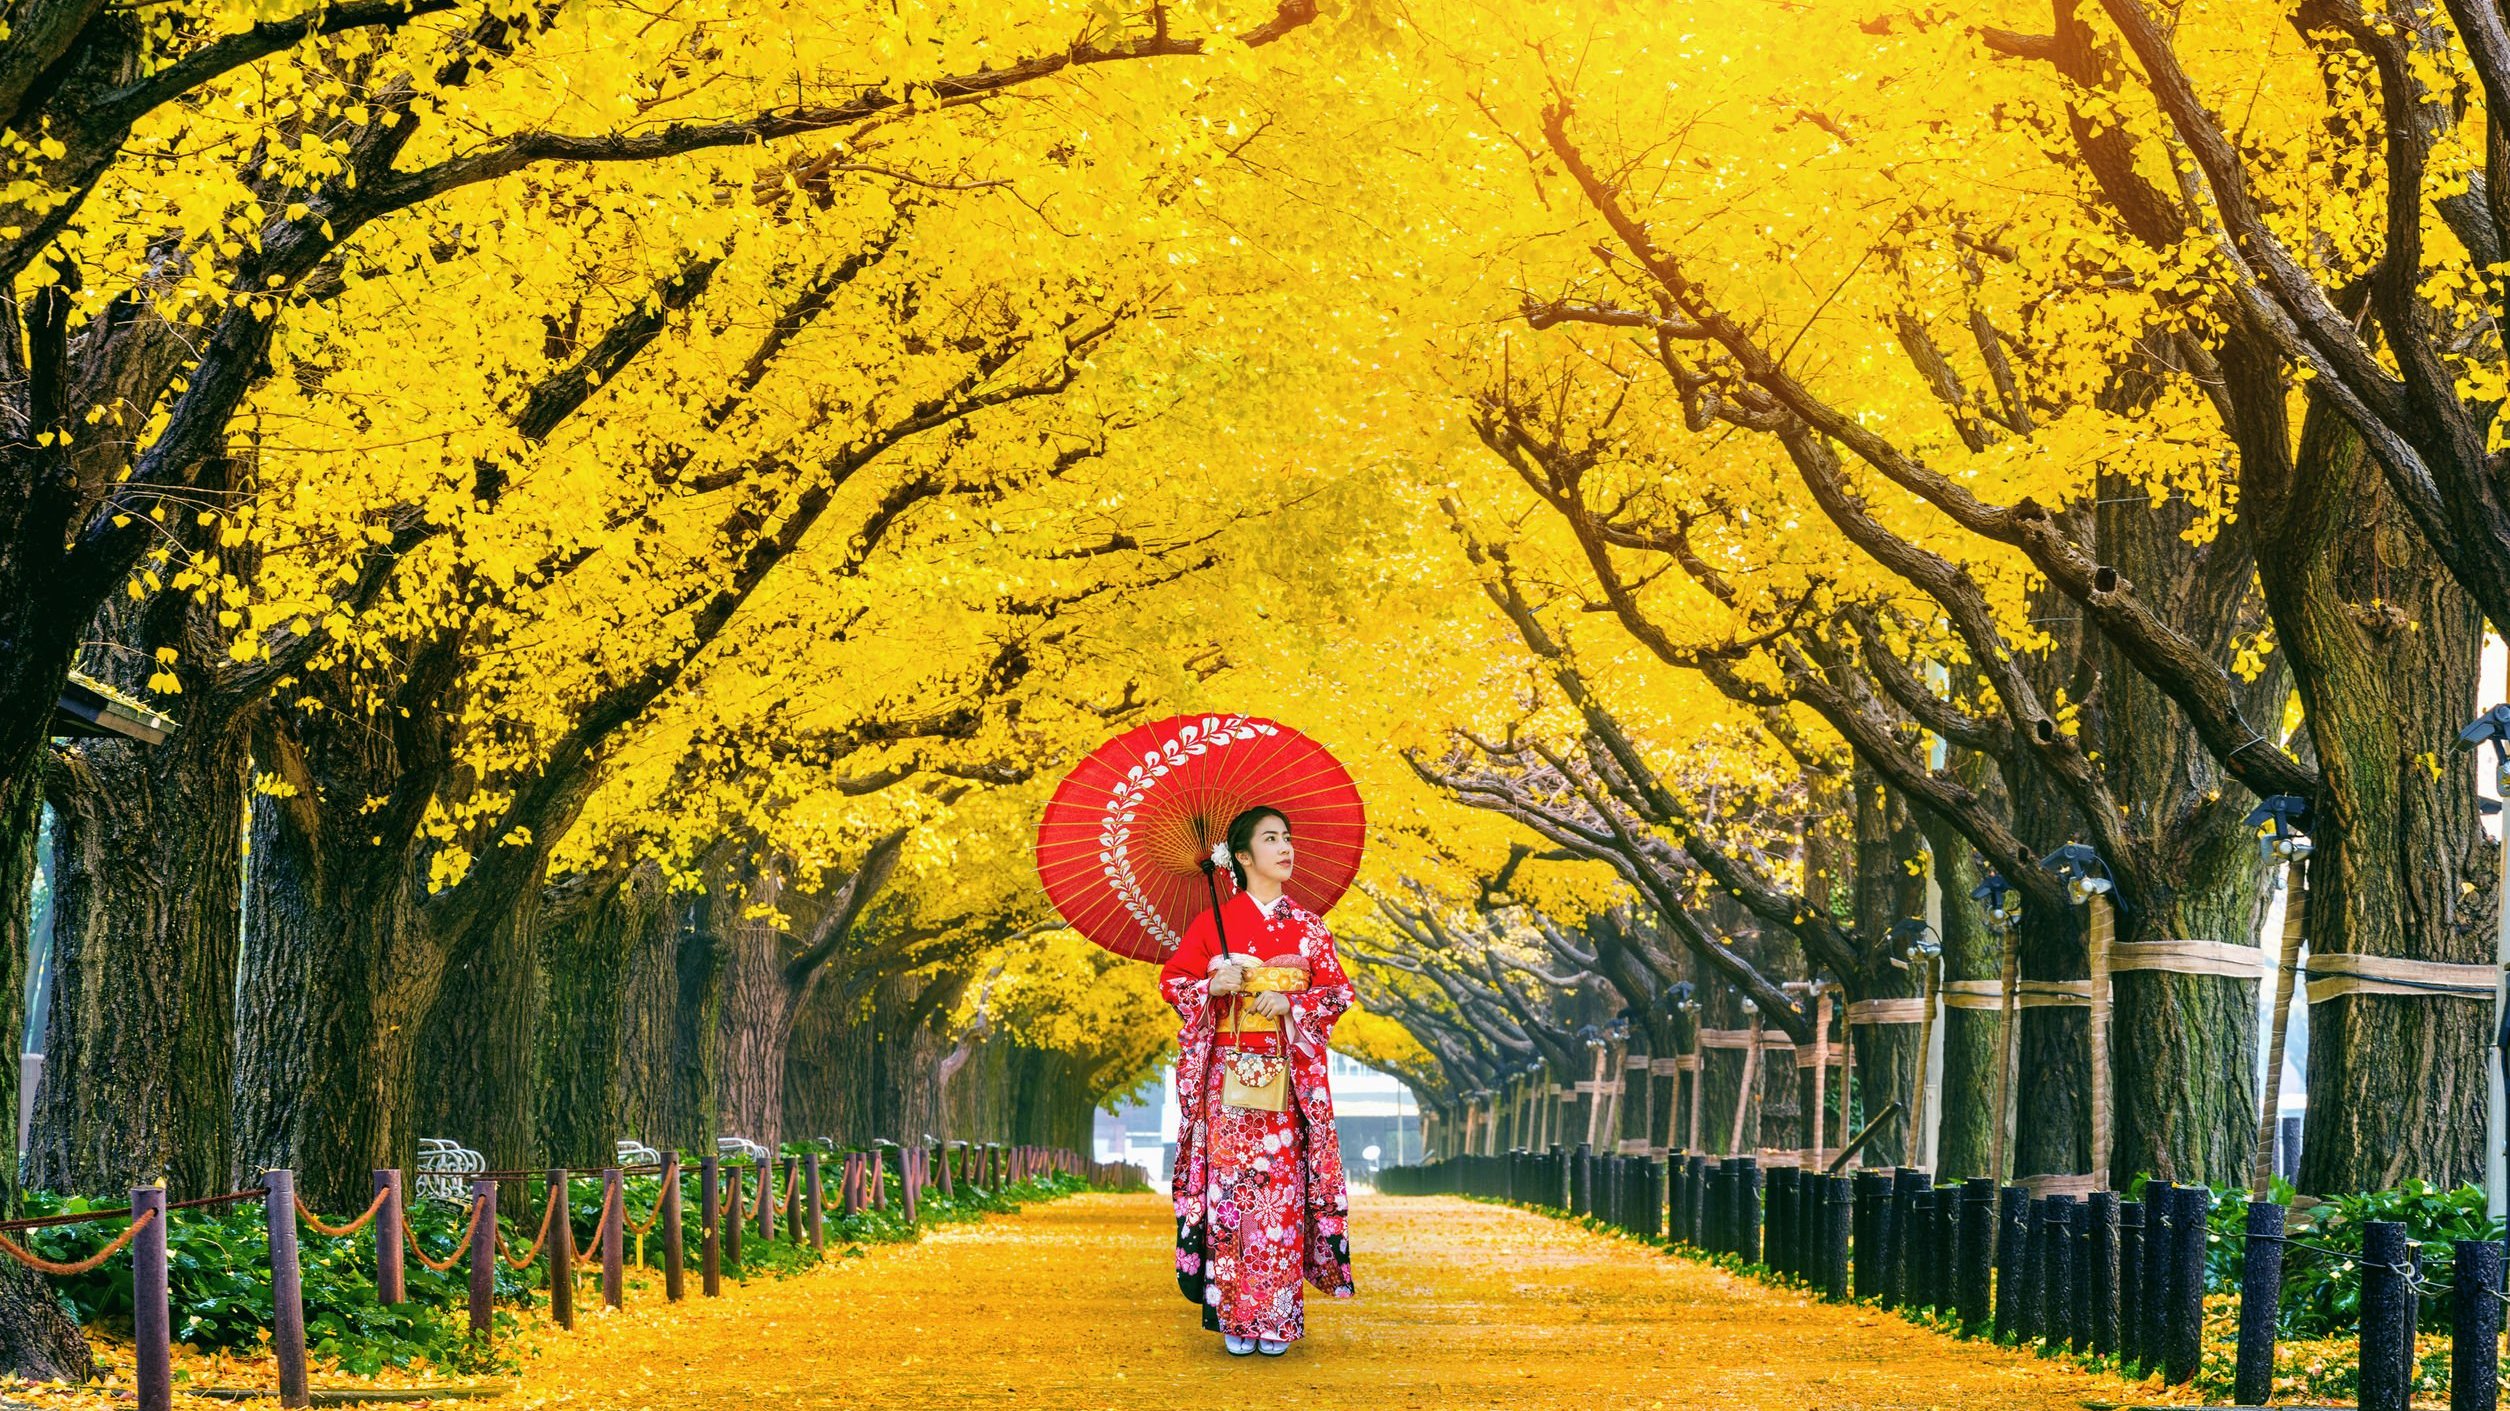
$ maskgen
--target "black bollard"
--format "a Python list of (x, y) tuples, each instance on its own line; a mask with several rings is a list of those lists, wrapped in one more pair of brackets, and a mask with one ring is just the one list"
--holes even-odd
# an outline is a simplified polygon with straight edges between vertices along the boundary
[(1832, 1302), (1845, 1302), (1849, 1296), (1849, 1253), (1855, 1202), (1850, 1179), (1844, 1176), (1827, 1176), (1822, 1179), (1824, 1190), (1824, 1218), (1825, 1286)]
[(1964, 1334), (1977, 1338), (1990, 1331), (1995, 1187), (1992, 1178), (1974, 1177), (1964, 1182), (1960, 1204), (1956, 1279), (1956, 1307)]
[(1593, 1200), (1594, 1156), (1590, 1144), (1582, 1142), (1577, 1145), (1571, 1158), (1570, 1198), (1569, 1211), (1573, 1217), (1581, 1217), (1593, 1213)]
[(1708, 1179), (1710, 1168), (1708, 1156), (1701, 1154), (1694, 1154), (1686, 1158), (1686, 1166), (1689, 1172), (1686, 1195), (1689, 1205), (1685, 1218), (1691, 1244), (1705, 1250), (1709, 1231), (1706, 1221)]
[(2201, 1186), (2173, 1188), (2172, 1251), (2169, 1288), (2170, 1318), (2164, 1370), (2166, 1384), (2183, 1385), (2194, 1380), (2201, 1359), (2203, 1278), (2210, 1190)]
[(1960, 1214), (1962, 1191), (1960, 1187), (1944, 1184), (1935, 1189), (1934, 1260), (1932, 1280), (1933, 1307), (1949, 1315), (1957, 1304), (1958, 1278), (1958, 1242), (1961, 1230)]
[(2047, 1202), (2034, 1197), (2028, 1201), (2017, 1281), (2019, 1285), (2019, 1315), (2015, 1329), (2017, 1342), (2026, 1345), (2038, 1342), (2045, 1328), (2045, 1287)]
[(2043, 1351), (2063, 1351), (2070, 1341), (2074, 1320), (2074, 1298), (2072, 1216), (2076, 1203), (2070, 1195), (2057, 1194), (2045, 1198), (2043, 1272), (2045, 1301), (2041, 1331)]
[(2365, 1221), (2362, 1258), (2361, 1327), (2357, 1383), (2359, 1411), (2408, 1411), (2410, 1383), (2407, 1372), (2412, 1333), (2409, 1317), (2410, 1293), (2404, 1271), (2409, 1247), (2405, 1225), (2401, 1222)]
[(1797, 1184), (1798, 1213), (1795, 1220), (1798, 1247), (1797, 1266), (1804, 1279), (1818, 1288), (1828, 1289), (1827, 1243), (1829, 1178), (1817, 1169), (1808, 1168), (1800, 1173)]
[(2113, 1355), (2118, 1349), (2118, 1232), (2119, 1199), (2116, 1191), (2095, 1191), (2089, 1198), (2086, 1213), (2090, 1235), (2084, 1253), (2089, 1261), (2088, 1273), (2078, 1269), (2078, 1277), (2089, 1279), (2088, 1328), (2089, 1350), (2100, 1355)]
[(1879, 1297), (1883, 1284), (1879, 1251), (1882, 1240), (1876, 1229), (1884, 1207), (1883, 1177), (1874, 1171), (1857, 1171), (1853, 1178), (1852, 1212), (1853, 1290), (1857, 1299)]
[(2234, 1401), (2244, 1405), (2264, 1406), (2272, 1391), (2275, 1339), (2283, 1260), (2284, 1207), (2271, 1201), (2251, 1201), (2247, 1206), (2243, 1249)]
[(2503, 1319), (2501, 1297), (2503, 1263), (2501, 1245), (2487, 1240), (2460, 1240), (2454, 1244), (2451, 1411), (2496, 1411), (2499, 1392), (2499, 1345)]
[(1749, 1156), (1740, 1158), (1737, 1173), (1737, 1232), (1739, 1241), (1737, 1253), (1745, 1265), (1761, 1262), (1761, 1197), (1757, 1159)]
[(2121, 1201), (2118, 1206), (2117, 1251), (2117, 1349), (2121, 1368), (2130, 1372), (2142, 1363), (2143, 1327), (2140, 1314), (2144, 1244), (2145, 1207), (2141, 1201)]
[(1995, 1275), (1993, 1337), (1998, 1343), (2016, 1340), (2023, 1336), (2022, 1258), (2026, 1245), (2026, 1192), (2023, 1187), (2008, 1185), (1999, 1189), (1993, 1248)]
[(2067, 1320), (2067, 1347), (2078, 1354), (2089, 1351), (2091, 1340), (2091, 1290), (2089, 1197), (2071, 1204), (2068, 1211), (2072, 1293)]
[(1774, 1167), (1767, 1172), (1768, 1192), (1766, 1261), (1773, 1273), (1783, 1278), (1795, 1273), (1792, 1266), (1794, 1195), (1795, 1180), (1799, 1173), (1795, 1168)]
[(2145, 1188), (2145, 1208), (2142, 1304), (2141, 1310), (2144, 1342), (2142, 1364), (2147, 1372), (2159, 1372), (2167, 1361), (2170, 1339), (2171, 1275), (2174, 1259), (2172, 1233), (2177, 1215), (2172, 1185), (2166, 1181), (2150, 1181)]
[(1924, 1173), (1910, 1167), (1896, 1167), (1893, 1172), (1891, 1218), (1885, 1232), (1888, 1279), (1883, 1303), (1887, 1308), (1906, 1304), (1912, 1295), (1913, 1247), (1916, 1243), (1916, 1200), (1929, 1178)]

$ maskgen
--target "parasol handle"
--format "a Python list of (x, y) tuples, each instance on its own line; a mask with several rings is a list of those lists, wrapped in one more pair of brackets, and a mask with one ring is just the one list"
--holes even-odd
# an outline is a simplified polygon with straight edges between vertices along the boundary
[(1221, 952), (1224, 957), (1231, 954), (1226, 938), (1225, 929), (1216, 882), (1216, 865), (1208, 856), (1199, 863), (1205, 877), (1212, 904), (1212, 915)]

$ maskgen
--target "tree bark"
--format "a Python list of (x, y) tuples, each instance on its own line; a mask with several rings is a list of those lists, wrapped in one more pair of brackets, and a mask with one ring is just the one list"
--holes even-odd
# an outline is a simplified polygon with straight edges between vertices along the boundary
[[(1995, 1009), (1945, 1007), (1941, 1019), (1944, 1054), (1936, 1167), (1939, 1177), (1954, 1178), (1988, 1174), (1993, 1145), (2001, 1016)], [(1914, 811), (1931, 853), (1941, 899), (1938, 928), (1944, 981), (1996, 981), (2001, 975), (2002, 944), (1969, 894), (1982, 878), (1974, 855), (1947, 822), (1921, 811)]]
[(206, 702), (160, 746), (116, 739), (90, 740), (65, 754), (58, 774), (52, 1000), (45, 1043), (46, 1061), (26, 1157), (30, 1184), (65, 1193), (100, 1194), (162, 1179), (177, 1200), (225, 1189), (232, 1165), (228, 1130), (236, 966), (241, 931), (242, 823), (248, 778), (247, 735), (218, 703)]
[(399, 752), (412, 744), (326, 709), (283, 730), (257, 732), (255, 758), (275, 765), (285, 793), (255, 801), (246, 898), (249, 923), (238, 982), (234, 1103), (235, 1181), (271, 1166), (296, 1169), (299, 1189), (320, 1208), (360, 1208), (371, 1195), (371, 1169), (415, 1164), (414, 1086), (419, 1033), (441, 985), (444, 955), (420, 916), (424, 866), (390, 817), (370, 820), (357, 806), (360, 799), (392, 799), (403, 783)]
[(704, 898), (673, 898), (639, 935), (632, 949), (622, 1015), (622, 1124), (653, 1145), (710, 1151), (716, 1134), (722, 961)]
[(0, 1213), (14, 1213), (17, 1207), (19, 1158), (17, 1129), (25, 1016), (25, 967), (31, 951), (34, 891), (38, 868), (38, 841), (45, 801), (41, 775), (30, 771), (14, 777), (0, 776), (0, 1028), (11, 1048), (0, 1059), (0, 1105), (6, 1125), (0, 1132)]
[[(661, 1149), (678, 1141), (628, 1116), (629, 1064), (638, 1058), (626, 1040), (630, 995), (641, 990), (647, 958), (642, 952), (658, 927), (670, 935), (664, 883), (658, 869), (646, 865), (610, 876), (572, 879), (544, 902), (540, 931), (541, 967), (548, 988), (539, 1037), (538, 1129), (540, 1143), (552, 1164), (590, 1170), (612, 1161), (620, 1138), (640, 1140)], [(659, 1060), (667, 1074), (670, 1060), (666, 1045)]]
[[(415, 1119), (427, 1135), (451, 1136), (483, 1153), (490, 1169), (536, 1169), (545, 1166), (538, 1099), (546, 1082), (587, 1089), (596, 1099), (595, 1123), (599, 1124), (598, 1096), (606, 1086), (609, 1052), (563, 1054), (564, 1071), (543, 1067), (542, 1029), (549, 1003), (549, 974), (542, 963), (543, 898), (542, 867), (537, 866), (512, 904), (483, 907), (474, 926), (450, 948), (439, 989), (428, 1012), (419, 1051)], [(616, 985), (615, 956), (611, 964), (569, 977), (573, 984)], [(578, 1170), (609, 1165), (616, 1151), (605, 1141), (585, 1149), (601, 1159)]]
[[(2347, 953), (2476, 964), (2489, 962), (2497, 886), (2492, 856), (2479, 821), (2471, 769), (2450, 754), (2450, 743), (2478, 708), (2482, 615), (2419, 538), (2347, 425), (2313, 404), (2305, 419), (2290, 493), (2255, 497), (2273, 552), (2261, 555), (2261, 580), (2302, 697), (2324, 784), (2308, 822), (2313, 842), (2305, 944), (2313, 960)], [(2350, 994), (2310, 1005), (2309, 1096), (2299, 1185), (2326, 1194), (2381, 1189), (2415, 1176), (2446, 1186), (2483, 1177), (2483, 1107), (2491, 1006), (2485, 1000)]]

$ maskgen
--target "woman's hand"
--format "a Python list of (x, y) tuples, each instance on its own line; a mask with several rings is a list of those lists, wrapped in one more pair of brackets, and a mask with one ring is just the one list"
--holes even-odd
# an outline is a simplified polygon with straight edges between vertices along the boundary
[(1209, 991), (1213, 996), (1240, 993), (1245, 977), (1245, 966), (1233, 959), (1223, 958), (1215, 962), (1210, 972)]
[(1291, 1006), (1288, 994), (1277, 991), (1265, 991), (1255, 995), (1250, 1004), (1257, 1014), (1277, 1019), (1289, 1013)]

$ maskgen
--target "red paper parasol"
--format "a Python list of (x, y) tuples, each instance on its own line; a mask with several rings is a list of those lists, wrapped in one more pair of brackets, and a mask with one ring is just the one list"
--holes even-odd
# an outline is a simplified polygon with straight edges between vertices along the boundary
[[(1285, 890), (1300, 906), (1321, 916), (1356, 878), (1366, 834), (1363, 804), (1350, 775), (1323, 747), (1285, 724), (1241, 715), (1175, 716), (1134, 730), (1105, 743), (1072, 769), (1046, 808), (1038, 829), (1037, 866), (1047, 894), (1067, 921), (1091, 941), (1122, 956), (1149, 961), (1165, 960), (1190, 921), (1212, 904), (1201, 866), (1239, 811), (1262, 804), (1279, 809), (1290, 824), (1295, 850), (1294, 872)], [(1217, 880), (1224, 900), (1235, 888), (1224, 869)]]

